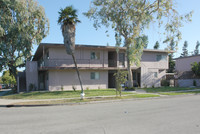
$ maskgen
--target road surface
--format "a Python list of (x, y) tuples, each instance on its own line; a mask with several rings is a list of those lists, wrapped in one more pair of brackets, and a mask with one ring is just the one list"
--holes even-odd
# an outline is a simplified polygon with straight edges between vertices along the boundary
[(9, 108), (0, 108), (0, 134), (200, 134), (200, 95), (193, 95), (191, 96), (177, 97), (167, 98), (124, 101), (104, 103), (76, 105), (51, 106), (47, 107), (31, 107)]

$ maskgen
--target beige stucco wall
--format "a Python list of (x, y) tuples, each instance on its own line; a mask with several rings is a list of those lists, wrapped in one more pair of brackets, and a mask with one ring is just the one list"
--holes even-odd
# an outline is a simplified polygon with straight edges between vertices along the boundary
[[(89, 49), (85, 49), (81, 48), (83, 49), (76, 49), (75, 54), (76, 60), (79, 68), (80, 67), (108, 67), (108, 52), (107, 50)], [(47, 59), (46, 62), (48, 62), (48, 66), (52, 66), (52, 67), (56, 66), (65, 67), (73, 67), (74, 65), (72, 58), (72, 56), (67, 54), (65, 48), (64, 50), (64, 46), (63, 48), (58, 47), (60, 48), (49, 48), (49, 62)], [(91, 60), (91, 52), (100, 52), (100, 59), (96, 60)]]
[[(149, 68), (165, 69), (168, 69), (168, 55), (167, 53), (163, 53), (149, 52), (144, 52), (141, 59), (141, 65), (142, 63), (144, 67), (145, 66)], [(165, 60), (157, 61), (157, 55), (162, 55), (167, 56), (167, 59)]]
[(29, 88), (30, 84), (34, 84), (36, 87), (37, 90), (38, 88), (38, 65), (36, 61), (26, 61), (26, 88), (28, 92), (29, 90)]
[[(167, 53), (144, 52), (142, 56), (141, 65), (141, 87), (152, 87), (152, 86), (156, 87), (160, 87), (161, 85), (161, 80), (166, 74), (166, 69), (168, 69), (168, 58)], [(167, 56), (167, 59), (165, 60), (157, 61), (157, 55), (163, 55)], [(157, 73), (157, 77), (155, 77), (154, 73)]]
[[(162, 70), (149, 68), (144, 66), (142, 66), (141, 69), (141, 85), (142, 89), (144, 87), (154, 87), (152, 86), (156, 87), (160, 87), (161, 85), (161, 81), (164, 76), (165, 78), (166, 72), (166, 70)], [(157, 77), (153, 74), (156, 73), (157, 73)]]
[[(78, 66), (79, 67), (108, 67), (108, 54), (109, 50), (102, 49), (86, 48), (79, 49), (81, 48), (77, 49), (76, 48), (75, 54)], [(71, 55), (68, 55), (64, 47), (57, 47), (59, 48), (54, 47), (53, 48), (49, 48), (49, 61), (47, 58), (46, 61), (47, 65), (51, 67), (59, 66), (62, 67), (74, 67), (74, 64)], [(157, 55), (169, 55), (166, 53), (152, 52), (148, 52), (144, 51), (141, 60), (141, 64), (145, 65), (143, 66), (148, 66), (149, 68), (168, 69), (168, 58), (164, 61), (157, 61)], [(91, 60), (91, 52), (100, 52), (100, 59), (98, 60)], [(117, 64), (119, 67), (119, 55), (117, 55)], [(127, 58), (125, 55), (125, 67), (127, 67)], [(136, 68), (138, 67), (134, 64), (133, 63), (132, 67)], [(125, 53), (125, 51), (120, 50), (120, 53)]]
[(191, 71), (191, 64), (195, 62), (200, 62), (200, 54), (199, 56), (195, 56), (182, 58), (176, 60), (175, 63), (175, 70), (178, 72)]
[[(75, 70), (50, 70), (49, 73), (49, 90), (52, 91), (61, 90), (61, 86), (63, 86), (64, 90), (73, 90), (72, 88), (73, 84), (77, 89), (78, 90), (82, 89), (81, 88), (79, 83), (77, 74)], [(100, 71), (89, 70), (85, 71), (80, 71), (81, 79), (83, 84), (83, 88), (86, 89), (86, 88), (93, 89), (97, 89), (99, 88), (104, 89), (108, 88), (108, 71)], [(92, 80), (90, 77), (90, 73), (92, 72), (99, 72), (100, 74), (100, 79), (98, 80)]]

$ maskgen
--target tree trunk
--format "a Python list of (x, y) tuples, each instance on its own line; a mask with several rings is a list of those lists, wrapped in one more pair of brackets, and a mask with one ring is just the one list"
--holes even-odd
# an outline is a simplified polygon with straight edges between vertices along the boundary
[(16, 84), (14, 84), (14, 90), (17, 90), (17, 84), (16, 86), (17, 82), (17, 71), (16, 67), (13, 66), (9, 68), (10, 75), (11, 77), (11, 73), (14, 77), (16, 82)]
[(130, 56), (130, 46), (129, 48), (128, 44), (126, 44), (127, 46), (126, 55), (127, 53), (127, 64), (128, 78), (128, 88), (132, 88), (133, 86), (133, 80), (131, 67), (131, 63), (129, 58)]
[(62, 32), (64, 39), (64, 46), (65, 44), (67, 54), (72, 55), (73, 60), (75, 65), (76, 70), (80, 84), (81, 88), (81, 94), (84, 95), (82, 84), (82, 83), (79, 72), (77, 65), (75, 55), (74, 57), (75, 47), (75, 25), (69, 24), (67, 25), (62, 25)]
[(79, 72), (76, 61), (74, 54), (72, 52), (72, 55), (75, 66), (77, 73), (78, 77), (81, 87), (81, 92), (83, 95), (83, 90), (82, 83)]
[(69, 25), (63, 25), (62, 28), (62, 32), (64, 39), (64, 46), (65, 44), (67, 54), (71, 55), (74, 54), (75, 48), (75, 25), (71, 25), (67, 24)]

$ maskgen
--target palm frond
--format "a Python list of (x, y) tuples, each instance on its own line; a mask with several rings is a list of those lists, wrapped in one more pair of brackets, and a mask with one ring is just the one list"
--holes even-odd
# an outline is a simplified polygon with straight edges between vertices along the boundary
[(80, 22), (80, 20), (79, 20), (77, 15), (77, 11), (75, 8), (74, 10), (72, 6), (67, 6), (67, 7), (63, 9), (61, 8), (59, 12), (57, 13), (59, 13), (58, 24), (62, 25), (65, 24), (63, 25), (71, 24), (75, 25), (75, 24)]

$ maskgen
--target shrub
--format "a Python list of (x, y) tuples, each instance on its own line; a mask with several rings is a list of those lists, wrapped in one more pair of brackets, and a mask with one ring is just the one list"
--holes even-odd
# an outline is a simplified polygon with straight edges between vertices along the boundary
[(200, 77), (200, 61), (199, 63), (195, 62), (190, 65), (192, 66), (191, 69), (196, 76), (199, 77)]
[(131, 90), (135, 90), (135, 87), (130, 87), (132, 88), (126, 87), (125, 86), (125, 90), (128, 90), (126, 91)]
[(32, 83), (30, 84), (29, 85), (29, 91), (35, 91), (36, 90), (36, 86)]
[(161, 80), (161, 86), (162, 86), (166, 87), (170, 85), (170, 84), (168, 80)]
[(197, 86), (196, 80), (193, 80), (193, 86)]
[(127, 80), (126, 75), (127, 77), (127, 71), (121, 71), (119, 68), (118, 71), (116, 73), (115, 72), (113, 76), (115, 77), (116, 85), (116, 97), (118, 92), (119, 93), (121, 97), (122, 84), (126, 82)]
[(72, 87), (73, 91), (76, 91), (77, 87), (76, 89), (76, 86), (73, 85)]
[(143, 88), (147, 88), (147, 85), (145, 84), (143, 84)]
[(64, 91), (63, 85), (61, 85), (61, 91)]

